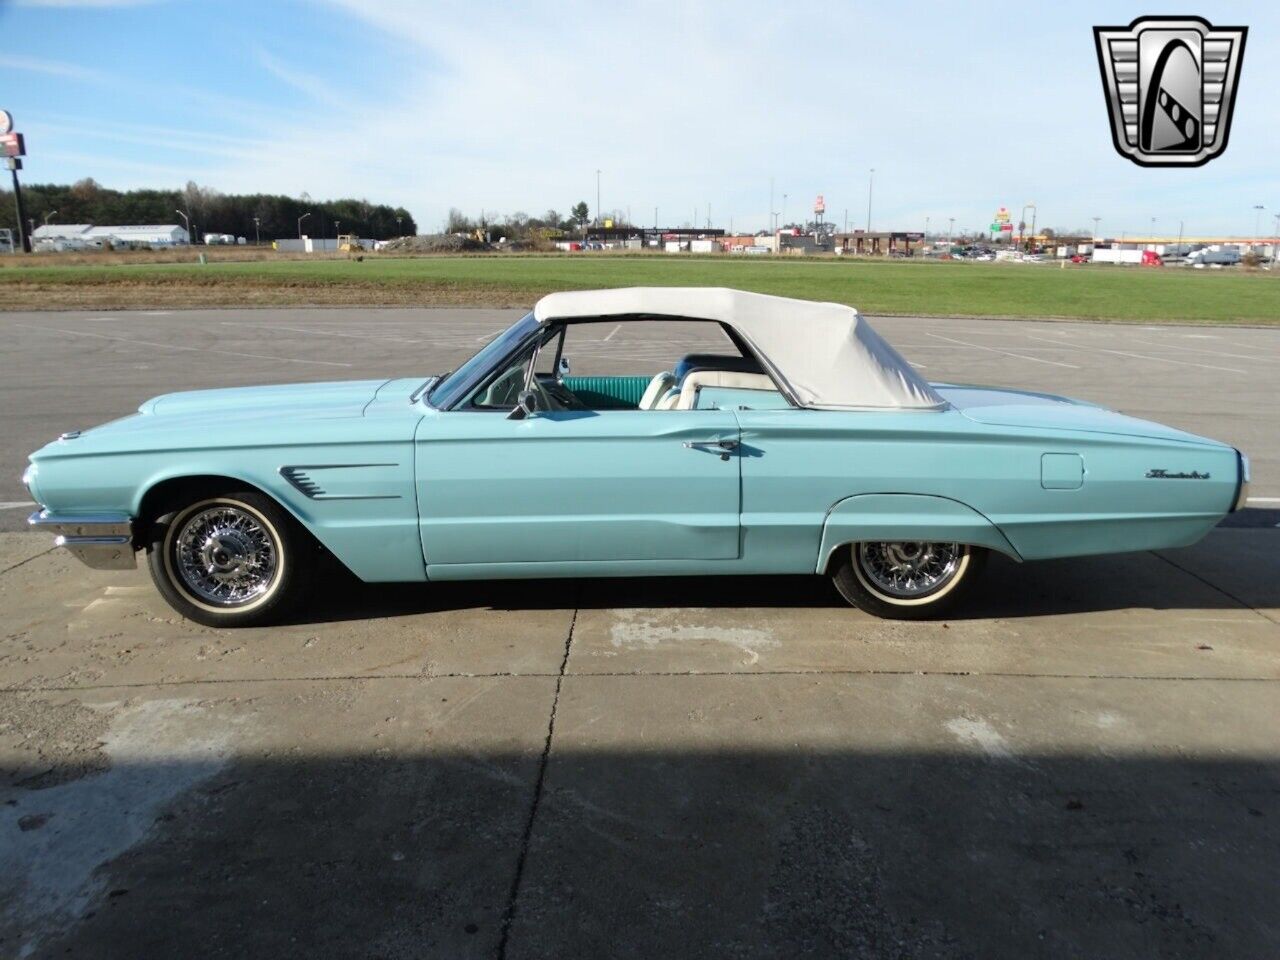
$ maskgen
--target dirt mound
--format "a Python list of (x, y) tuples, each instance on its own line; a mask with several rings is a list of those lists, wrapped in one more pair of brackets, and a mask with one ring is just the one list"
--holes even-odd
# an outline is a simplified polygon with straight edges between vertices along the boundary
[(467, 235), (453, 234), (443, 235), (422, 235), (398, 238), (390, 241), (381, 248), (381, 252), (388, 253), (459, 253), (492, 250), (491, 246)]

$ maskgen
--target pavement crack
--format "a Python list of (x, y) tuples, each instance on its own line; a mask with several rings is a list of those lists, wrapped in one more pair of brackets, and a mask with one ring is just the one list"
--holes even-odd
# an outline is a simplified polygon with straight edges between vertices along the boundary
[(7, 573), (48, 554), (53, 552), (59, 548), (55, 545), (32, 556), (11, 565), (0, 570), (0, 576)]
[(559, 701), (570, 655), (579, 609), (575, 608), (567, 633), (564, 650), (554, 690), (547, 731), (539, 763), (538, 772), (528, 815), (525, 825), (501, 932), (497, 955), (498, 960), (506, 960), (511, 930), (515, 917), (530, 844), (544, 790), (545, 778), (553, 742)]
[(1273, 623), (1280, 624), (1277, 620), (1261, 610), (1253, 606), (1224, 588), (1176, 562), (1158, 551), (1151, 551), (1155, 556), (1182, 572), (1196, 579), (1217, 592), (1268, 621)]
[(568, 676), (580, 679), (661, 677), (668, 678), (740, 678), (744, 679), (795, 676), (865, 677), (897, 676), (1059, 680), (1272, 683), (1280, 682), (1280, 677), (1225, 675), (1086, 673), (866, 668), (763, 669), (761, 670), (696, 670), (674, 671), (648, 670), (572, 673), (523, 672), (467, 672), (396, 674), (229, 678), (195, 678), (165, 681), (147, 681), (89, 684), (41, 684), (26, 682), (0, 688), (0, 694), (79, 692), (138, 689), (159, 689), (215, 685), (235, 685), (393, 681), (413, 680), (427, 682), (450, 679), (557, 679), (556, 700), (563, 679)]

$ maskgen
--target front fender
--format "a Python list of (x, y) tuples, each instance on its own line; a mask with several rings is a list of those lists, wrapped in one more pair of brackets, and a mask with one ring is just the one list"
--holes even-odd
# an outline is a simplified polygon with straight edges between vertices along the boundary
[(835, 550), (850, 543), (870, 541), (912, 541), (955, 542), (990, 548), (1020, 562), (1022, 558), (997, 526), (976, 510), (958, 501), (938, 496), (906, 494), (864, 494), (846, 498), (834, 504), (825, 517), (816, 569), (819, 574), (825, 571)]

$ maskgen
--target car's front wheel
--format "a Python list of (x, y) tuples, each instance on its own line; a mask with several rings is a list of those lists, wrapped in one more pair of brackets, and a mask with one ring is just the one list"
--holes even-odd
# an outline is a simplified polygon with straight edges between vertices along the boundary
[(973, 580), (985, 556), (985, 551), (965, 544), (914, 541), (910, 542), (871, 542), (855, 543), (844, 549), (834, 561), (832, 576), (836, 588), (848, 602), (880, 617), (898, 619), (926, 619), (939, 616), (954, 605)]
[(305, 531), (276, 502), (254, 491), (238, 491), (194, 498), (154, 521), (148, 549), (150, 573), (159, 591), (169, 604), (185, 617), (206, 626), (223, 627), (255, 626), (275, 621), (296, 604), (309, 582), (314, 549)]

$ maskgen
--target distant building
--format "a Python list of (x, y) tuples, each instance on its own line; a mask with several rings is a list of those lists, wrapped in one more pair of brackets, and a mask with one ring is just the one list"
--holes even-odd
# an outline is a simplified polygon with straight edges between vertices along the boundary
[(160, 247), (189, 244), (190, 240), (188, 232), (179, 225), (144, 225), (98, 226), (87, 224), (46, 224), (36, 228), (32, 235), (33, 244), (37, 250), (67, 250), (98, 249), (109, 245), (113, 247)]

